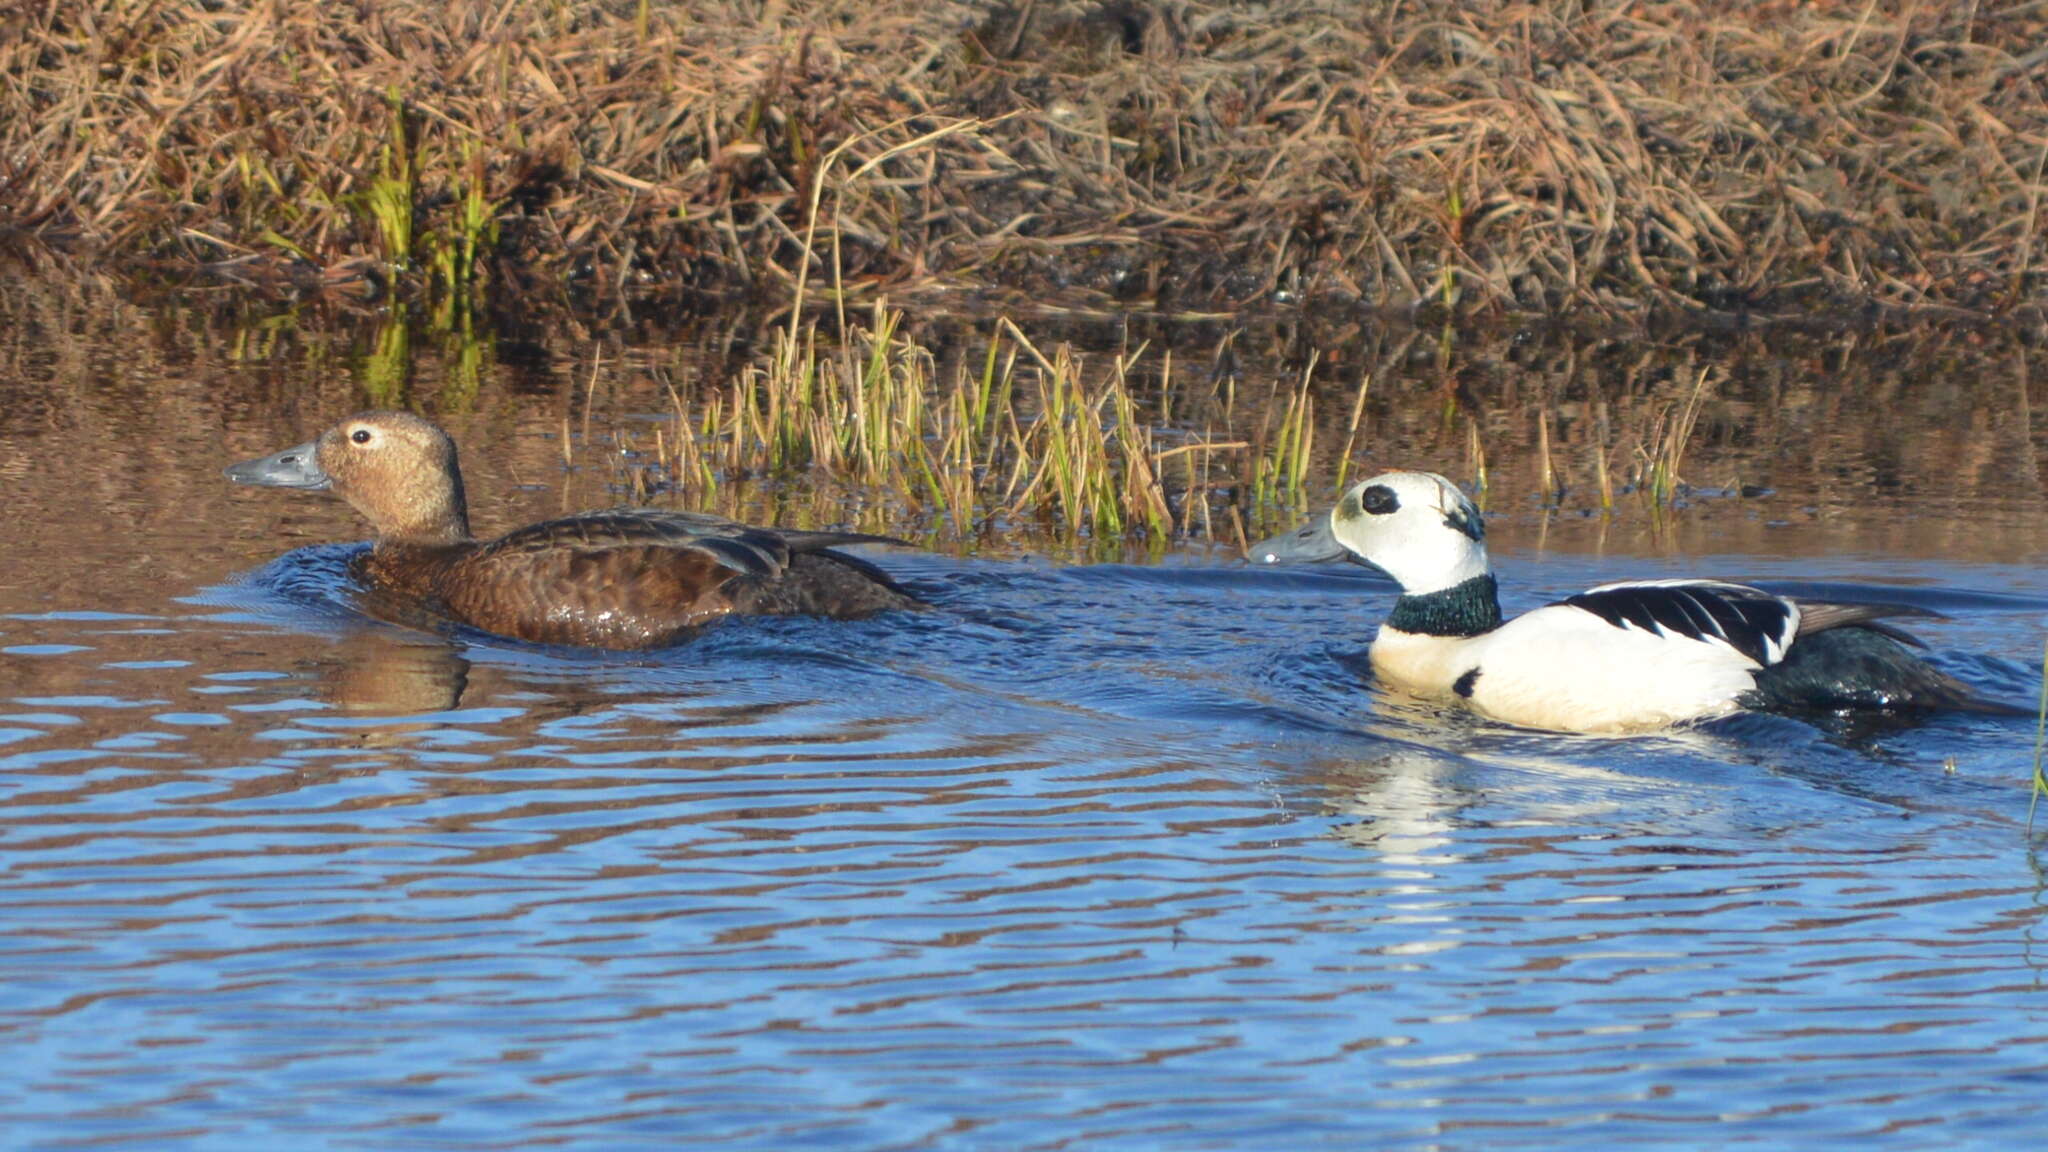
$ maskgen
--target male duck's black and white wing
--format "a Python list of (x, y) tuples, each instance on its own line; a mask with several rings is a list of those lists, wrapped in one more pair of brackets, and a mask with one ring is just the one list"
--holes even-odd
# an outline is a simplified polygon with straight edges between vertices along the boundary
[(1802, 630), (1804, 611), (1799, 602), (1745, 585), (1702, 580), (1659, 580), (1610, 583), (1567, 598), (1557, 605), (1588, 613), (1619, 629), (1638, 629), (1673, 639), (1727, 647), (1760, 668), (1780, 662)]
[(1931, 610), (1895, 603), (1846, 603), (1800, 599), (1728, 582), (1678, 579), (1611, 583), (1568, 598), (1559, 604), (1586, 611), (1618, 628), (1639, 628), (1665, 636), (1726, 645), (1760, 666), (1778, 665), (1799, 638), (1838, 628), (1860, 627), (1917, 647), (1922, 643), (1909, 634), (1880, 622), (1892, 617), (1938, 617)]

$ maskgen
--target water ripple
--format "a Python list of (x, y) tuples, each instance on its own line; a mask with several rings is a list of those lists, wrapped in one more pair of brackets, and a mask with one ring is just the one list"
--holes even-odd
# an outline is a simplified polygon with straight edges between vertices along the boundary
[[(1366, 684), (1349, 631), (1387, 591), (1373, 579), (920, 561), (941, 612), (843, 627), (804, 621), (745, 621), (678, 652), (621, 658), (425, 636), (361, 622), (327, 584), (347, 550), (322, 549), (201, 597), (160, 632), (89, 632), (120, 621), (61, 611), (19, 620), (9, 640), (54, 649), (0, 666), (0, 1029), (15, 1057), (0, 1103), (24, 1146), (593, 1147), (687, 1142), (710, 1147), (1554, 1146), (1562, 1136), (1686, 1147), (1860, 1140), (1954, 1147), (2039, 1128), (2048, 1063), (2042, 873), (2019, 836), (2028, 727), (1972, 717), (1853, 738), (1762, 717), (1631, 742), (1515, 733), (1384, 696)], [(2010, 604), (1929, 593), (1954, 618), (1939, 647), (1959, 675), (2032, 689), (2023, 664), (1999, 648), (2000, 614), (2048, 602), (2029, 591)]]

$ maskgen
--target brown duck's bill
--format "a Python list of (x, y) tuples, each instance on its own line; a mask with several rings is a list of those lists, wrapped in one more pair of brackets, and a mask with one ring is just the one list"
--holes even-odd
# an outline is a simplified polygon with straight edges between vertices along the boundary
[(1249, 548), (1249, 560), (1255, 564), (1277, 564), (1318, 563), (1352, 558), (1351, 552), (1334, 537), (1330, 515), (1326, 511), (1298, 529), (1262, 541)]
[(330, 486), (330, 479), (317, 462), (317, 442), (309, 442), (265, 457), (236, 464), (226, 469), (225, 474), (231, 481), (242, 484), (303, 489), (324, 489)]

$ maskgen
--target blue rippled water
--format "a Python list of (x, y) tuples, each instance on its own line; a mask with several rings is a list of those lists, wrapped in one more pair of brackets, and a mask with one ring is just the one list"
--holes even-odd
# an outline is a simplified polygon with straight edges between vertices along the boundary
[[(744, 620), (673, 652), (621, 657), (431, 637), (356, 619), (332, 547), (308, 549), (152, 614), (34, 611), (0, 620), (0, 1123), (8, 1147), (609, 1148), (664, 1145), (747, 1148), (1544, 1148), (1558, 1145), (2004, 1147), (2048, 1129), (2048, 876), (2023, 830), (2032, 723), (1961, 715), (1898, 731), (1837, 733), (1763, 717), (1634, 741), (1523, 734), (1380, 695), (1360, 678), (1357, 655), (1391, 588), (1367, 575), (1257, 572), (1187, 556), (1156, 566), (1067, 566), (877, 553), (940, 610), (864, 621)], [(2026, 566), (1791, 565), (1724, 556), (1716, 572), (1822, 586), (1870, 579), (1951, 616), (1921, 628), (1942, 664), (1992, 692), (2030, 699), (2048, 580)], [(1660, 560), (1529, 556), (1504, 576), (1515, 609), (1615, 574), (1661, 574)]]
[[(11, 278), (0, 295), (0, 1149), (1091, 1149), (2018, 1148), (2048, 1134), (2048, 825), (2026, 832), (2032, 721), (1946, 715), (1920, 727), (1824, 727), (1759, 716), (1627, 741), (1521, 733), (1375, 691), (1359, 656), (1393, 589), (1361, 571), (1256, 571), (1180, 542), (1146, 564), (1012, 558), (1028, 539), (997, 524), (977, 557), (874, 551), (938, 609), (856, 623), (742, 620), (672, 652), (608, 656), (409, 631), (363, 618), (341, 572), (360, 525), (336, 500), (227, 486), (222, 466), (279, 449), (366, 402), (416, 406), (455, 433), (480, 529), (638, 497), (651, 451), (766, 356), (763, 321), (721, 307), (674, 333), (628, 301), (599, 325), (505, 315), (458, 331), (338, 300), (204, 310), (200, 291), (155, 305)], [(1707, 333), (1412, 332), (1364, 317), (1291, 315), (1202, 328), (1126, 316), (1080, 353), (1091, 381), (1127, 363), (1171, 485), (1242, 485), (1291, 404), (1313, 402), (1315, 491), (1333, 491), (1336, 459), (1481, 478), (1510, 610), (1628, 576), (1715, 575), (1814, 593), (1900, 598), (1946, 614), (1913, 625), (1942, 667), (2007, 700), (2037, 700), (2048, 611), (2048, 437), (2036, 337), (1986, 326)], [(896, 494), (723, 476), (719, 497), (777, 522), (890, 526)], [(938, 392), (987, 363), (989, 326), (909, 315)], [(1618, 492), (1683, 411), (1694, 414), (1676, 509)]]

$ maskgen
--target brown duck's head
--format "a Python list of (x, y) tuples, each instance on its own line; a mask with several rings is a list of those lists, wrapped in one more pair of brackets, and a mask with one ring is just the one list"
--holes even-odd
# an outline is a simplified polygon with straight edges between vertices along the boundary
[(263, 458), (234, 465), (225, 474), (236, 483), (278, 487), (334, 490), (373, 525), (381, 543), (457, 544), (470, 539), (465, 500), (454, 442), (433, 423), (405, 412), (382, 410), (359, 413), (326, 430), (318, 439)]

